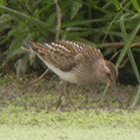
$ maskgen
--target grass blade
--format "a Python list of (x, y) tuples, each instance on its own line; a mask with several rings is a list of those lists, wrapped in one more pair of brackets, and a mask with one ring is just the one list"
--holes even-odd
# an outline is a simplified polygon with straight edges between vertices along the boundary
[(13, 10), (7, 7), (0, 5), (0, 10), (4, 10), (3, 11), (13, 15), (19, 18), (24, 20), (27, 19), (31, 19), (32, 22), (39, 24), (43, 26), (44, 26), (44, 28), (48, 27), (49, 29), (50, 27), (51, 26), (46, 24), (46, 23), (39, 20), (37, 20), (37, 19), (22, 13), (15, 10)]
[(120, 5), (118, 0), (114, 0), (114, 4), (117, 10), (120, 10)]
[(130, 48), (128, 51), (129, 61), (130, 59), (130, 61), (135, 74), (140, 85), (140, 76), (138, 68), (136, 63), (132, 52)]
[(135, 28), (132, 32), (130, 36), (130, 37), (126, 43), (126, 44), (123, 49), (117, 61), (116, 66), (118, 68), (123, 59), (126, 54), (127, 50), (129, 49), (132, 42), (140, 28), (140, 21), (139, 21)]
[(140, 8), (138, 3), (137, 0), (131, 0), (131, 2), (136, 10), (139, 12), (140, 12)]
[[(127, 53), (133, 69), (139, 83), (140, 85), (140, 76), (137, 65), (136, 64), (136, 63), (131, 50), (130, 45), (126, 47), (126, 50), (125, 48), (122, 50), (125, 50), (124, 55), (123, 53), (124, 57), (126, 53)], [(127, 44), (127, 42), (129, 42), (125, 28), (125, 26), (123, 21), (123, 19), (120, 23), (121, 28), (124, 39), (125, 44)], [(133, 103), (132, 102), (131, 108), (135, 106), (138, 100), (140, 94), (139, 89), (138, 90)], [(136, 34), (140, 27), (139, 23), (138, 25), (134, 30), (131, 35), (133, 38), (134, 38)], [(126, 16), (125, 15), (121, 17), (123, 18), (122, 19)], [(132, 43), (132, 40), (131, 41)]]
[(137, 93), (133, 102), (130, 107), (130, 109), (134, 108), (136, 104), (137, 103), (140, 96), (140, 85), (139, 85)]

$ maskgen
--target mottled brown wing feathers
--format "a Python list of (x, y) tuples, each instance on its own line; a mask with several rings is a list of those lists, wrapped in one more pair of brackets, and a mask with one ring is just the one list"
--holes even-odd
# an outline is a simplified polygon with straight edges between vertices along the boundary
[(83, 43), (68, 41), (64, 42), (64, 44), (65, 44), (69, 45), (68, 44), (77, 52), (84, 55), (86, 57), (87, 56), (88, 57), (92, 57), (90, 58), (96, 60), (99, 59), (104, 59), (104, 58), (100, 50), (98, 49), (92, 48), (91, 46), (83, 44)]
[(49, 63), (63, 71), (68, 71), (72, 69), (76, 64), (75, 60), (74, 59), (74, 55), (76, 55), (76, 51), (74, 54), (74, 51), (70, 50), (70, 46), (69, 48), (67, 48), (60, 43), (61, 44), (53, 43), (53, 42), (50, 44), (47, 43), (43, 44), (39, 44), (28, 42), (24, 42), (24, 46), (26, 47), (22, 47), (23, 49), (34, 53), (40, 57), (43, 61)]
[(70, 70), (79, 63), (83, 61), (86, 61), (91, 65), (96, 61), (99, 59), (104, 59), (104, 58), (102, 54), (99, 49), (95, 49), (87, 45), (81, 43), (68, 41), (56, 43), (53, 42), (49, 44), (47, 43), (42, 44), (36, 43), (34, 43), (26, 41), (24, 44), (25, 47), (22, 47), (23, 49), (34, 53), (40, 57), (43, 61), (53, 65), (54, 66), (58, 68), (63, 71), (68, 71)]

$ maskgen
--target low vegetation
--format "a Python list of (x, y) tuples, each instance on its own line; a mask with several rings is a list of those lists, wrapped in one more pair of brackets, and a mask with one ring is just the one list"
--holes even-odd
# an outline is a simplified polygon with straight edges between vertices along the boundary
[(39, 138), (44, 139), (56, 139), (60, 140), (65, 139), (84, 139), (86, 140), (95, 138), (95, 137), (102, 140), (115, 137), (116, 140), (119, 133), (120, 140), (124, 138), (131, 139), (133, 134), (133, 138), (137, 140), (140, 134), (139, 132), (140, 126), (140, 114), (139, 105), (132, 110), (128, 109), (130, 103), (134, 96), (133, 93), (136, 89), (132, 86), (120, 86), (117, 88), (119, 91), (117, 97), (119, 97), (121, 104), (116, 101), (113, 94), (111, 90), (106, 94), (104, 101), (100, 103), (101, 95), (101, 90), (97, 90), (96, 88), (92, 88), (89, 90), (83, 87), (70, 84), (68, 88), (70, 93), (71, 100), (75, 106), (69, 105), (64, 96), (62, 99), (62, 102), (57, 110), (53, 104), (57, 101), (60, 91), (59, 79), (55, 76), (52, 76), (52, 78), (47, 77), (43, 79), (39, 82), (23, 90), (23, 88), (28, 82), (34, 80), (27, 76), (22, 79), (7, 75), (0, 82), (0, 92), (1, 90), (0, 99), (0, 126), (1, 124), (0, 132), (0, 136), (5, 140), (5, 134), (8, 130), (9, 137), (13, 140), (17, 138), (26, 139), (30, 139), (30, 140)]

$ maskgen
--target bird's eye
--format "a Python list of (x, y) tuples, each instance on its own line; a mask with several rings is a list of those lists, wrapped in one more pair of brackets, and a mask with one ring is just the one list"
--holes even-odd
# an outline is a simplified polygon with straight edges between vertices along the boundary
[(110, 77), (112, 75), (110, 73), (106, 73), (108, 74), (106, 75)]
[(108, 78), (112, 81), (113, 81), (113, 78), (110, 73), (107, 73)]

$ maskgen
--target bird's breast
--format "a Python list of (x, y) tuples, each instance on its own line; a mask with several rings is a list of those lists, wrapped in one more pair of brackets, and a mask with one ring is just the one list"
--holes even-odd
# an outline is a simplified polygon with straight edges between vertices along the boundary
[(76, 75), (75, 74), (72, 70), (70, 71), (63, 71), (58, 68), (47, 62), (44, 63), (48, 66), (49, 70), (50, 69), (55, 73), (62, 79), (65, 81), (67, 81), (73, 83), (77, 83)]

